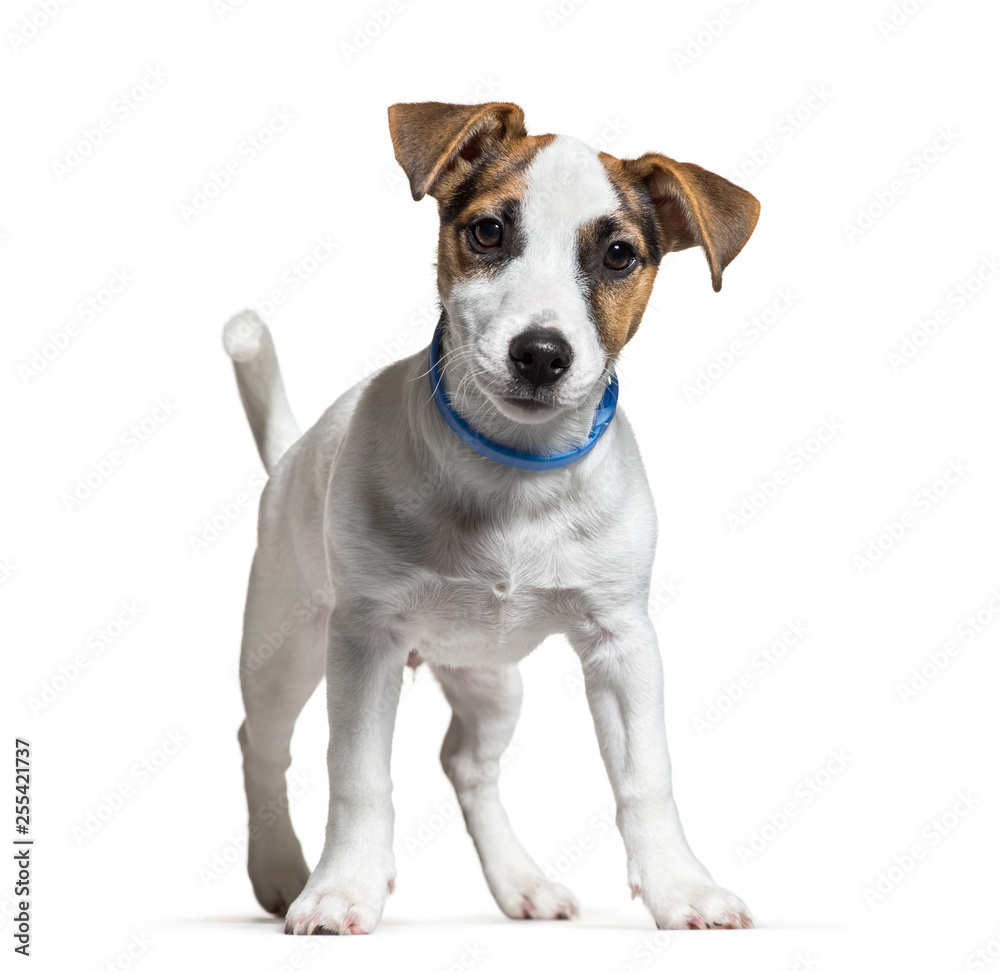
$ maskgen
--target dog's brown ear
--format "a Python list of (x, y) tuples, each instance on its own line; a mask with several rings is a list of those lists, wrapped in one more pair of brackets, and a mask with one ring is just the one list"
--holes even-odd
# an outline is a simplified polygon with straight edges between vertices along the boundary
[(426, 194), (439, 199), (454, 181), (447, 176), (471, 167), (482, 157), (506, 142), (526, 135), (523, 112), (517, 105), (506, 103), (490, 103), (475, 105), (462, 105), (428, 102), (395, 104), (388, 109), (390, 131), (396, 159), (408, 177), (413, 198), (418, 201)]
[(647, 153), (639, 158), (622, 162), (625, 171), (644, 186), (656, 208), (666, 252), (698, 245), (704, 248), (710, 266), (713, 288), (717, 293), (721, 288), (723, 270), (742, 249), (756, 226), (760, 208), (758, 200), (750, 193), (725, 179), (694, 164), (680, 163), (658, 153)]

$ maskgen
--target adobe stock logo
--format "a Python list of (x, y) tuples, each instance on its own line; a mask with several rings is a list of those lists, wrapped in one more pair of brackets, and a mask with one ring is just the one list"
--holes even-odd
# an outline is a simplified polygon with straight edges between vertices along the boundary
[(42, 682), (37, 694), (27, 698), (28, 709), (36, 716), (50, 708), (90, 669), (92, 662), (103, 655), (107, 649), (114, 647), (119, 640), (145, 611), (145, 607), (133, 599), (121, 600), (115, 615), (101, 627), (92, 632), (85, 640), (83, 649), (76, 652), (72, 658), (59, 664), (56, 671), (50, 673), (49, 678)]
[(854, 760), (854, 755), (839, 749), (830, 750), (827, 760), (823, 765), (796, 784), (792, 792), (780, 806), (767, 814), (765, 821), (750, 833), (746, 841), (737, 847), (737, 856), (744, 865), (754, 861), (802, 815), (804, 810), (812, 804)]
[(62, 8), (68, 4), (71, 0), (40, 0), (30, 15), (25, 15), (21, 17), (16, 29), (8, 32), (8, 41), (14, 54), (18, 54), (48, 26), (61, 12)]
[(30, 356), (18, 366), (17, 371), (23, 385), (27, 386), (40, 376), (84, 331), (81, 326), (91, 324), (123, 294), (135, 280), (134, 272), (126, 268), (114, 269), (101, 287), (81, 300), (76, 306), (74, 315), (61, 326), (47, 332), (45, 341), (33, 348)]
[(927, 652), (918, 664), (911, 666), (908, 677), (898, 682), (896, 690), (898, 696), (906, 706), (936, 680), (979, 636), (987, 631), (1000, 614), (1000, 588), (994, 586), (990, 591), (990, 599), (973, 611), (969, 612), (955, 628), (953, 636), (935, 648)]
[(863, 551), (854, 554), (852, 561), (859, 576), (864, 576), (903, 540), (915, 526), (941, 502), (970, 471), (970, 467), (961, 459), (951, 461), (940, 475), (911, 496), (910, 505), (896, 517), (887, 522), (883, 520), (881, 532), (869, 540)]
[(135, 453), (158, 432), (161, 427), (178, 410), (178, 405), (171, 398), (164, 396), (156, 399), (152, 410), (140, 420), (131, 425), (120, 437), (118, 443), (120, 447), (113, 448), (106, 455), (91, 462), (90, 468), (77, 478), (71, 487), (63, 491), (61, 498), (65, 510), (70, 514), (77, 512), (128, 460), (129, 456)]
[(913, 17), (922, 10), (929, 0), (904, 0), (893, 4), (887, 15), (877, 21), (877, 26), (883, 40), (889, 40), (910, 22)]
[(928, 858), (928, 851), (937, 847), (961, 825), (963, 821), (980, 803), (980, 798), (970, 791), (957, 793), (952, 806), (946, 811), (933, 819), (921, 828), (918, 840), (914, 840), (908, 848), (894, 854), (889, 864), (879, 871), (862, 892), (870, 910), (883, 901), (912, 874), (917, 867)]
[(932, 140), (905, 161), (898, 176), (893, 177), (888, 183), (876, 190), (869, 200), (858, 208), (853, 222), (844, 222), (842, 227), (848, 243), (852, 245), (867, 234), (877, 222), (885, 216), (898, 200), (906, 194), (909, 187), (919, 182), (958, 141), (961, 136), (950, 125), (937, 128)]
[(346, 61), (350, 63), (373, 43), (402, 11), (403, 7), (402, 0), (389, 0), (385, 7), (376, 9), (370, 12), (368, 19), (355, 30), (350, 40), (342, 42), (340, 47)]
[(265, 123), (241, 140), (234, 155), (209, 171), (208, 177), (199, 184), (189, 200), (179, 203), (178, 210), (183, 222), (187, 224), (203, 215), (214, 202), (233, 185), (235, 179), (245, 172), (248, 166), (257, 159), (273, 145), (281, 134), (285, 133), (296, 118), (289, 108), (279, 107), (273, 110)]
[(79, 169), (110, 136), (146, 102), (147, 98), (167, 80), (168, 76), (164, 68), (152, 64), (137, 82), (121, 92), (112, 100), (106, 113), (97, 121), (83, 128), (75, 139), (66, 146), (60, 158), (52, 160), (51, 165), (54, 174), (60, 183)]
[(761, 169), (833, 99), (833, 93), (826, 83), (812, 84), (807, 96), (777, 119), (773, 128), (773, 133), (748, 150), (740, 161), (729, 170), (728, 178), (736, 184), (746, 187), (747, 181)]
[(1000, 258), (995, 254), (981, 258), (974, 270), (960, 282), (948, 290), (940, 304), (923, 316), (916, 327), (903, 337), (897, 348), (887, 353), (887, 360), (893, 372), (897, 372), (911, 362), (954, 321), (955, 315), (967, 308), (997, 276), (1000, 269)]
[(780, 288), (767, 306), (744, 321), (737, 330), (741, 337), (731, 339), (728, 344), (714, 351), (711, 359), (683, 384), (681, 389), (687, 403), (692, 405), (716, 386), (757, 343), (760, 339), (771, 331), (775, 325), (797, 302), (798, 296), (790, 288)]
[(770, 644), (755, 653), (741, 673), (728, 679), (700, 714), (692, 717), (692, 725), (700, 738), (717, 725), (760, 684), (763, 677), (770, 673), (773, 668), (801, 643), (809, 630), (802, 621), (793, 620), (787, 622)]
[(711, 46), (721, 37), (736, 20), (738, 15), (744, 13), (750, 6), (752, 0), (734, 0), (733, 9), (728, 6), (722, 7), (716, 15), (703, 19), (700, 29), (686, 36), (684, 48), (673, 52), (673, 60), (679, 74), (690, 66)]
[(762, 479), (758, 478), (755, 482), (753, 490), (742, 498), (734, 511), (727, 513), (726, 520), (732, 533), (736, 534), (744, 528), (788, 486), (794, 476), (804, 470), (840, 433), (844, 427), (835, 416), (824, 419), (810, 436), (786, 452), (783, 464)]

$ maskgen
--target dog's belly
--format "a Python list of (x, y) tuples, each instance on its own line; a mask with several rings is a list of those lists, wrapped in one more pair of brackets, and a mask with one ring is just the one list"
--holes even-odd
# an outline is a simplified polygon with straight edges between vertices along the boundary
[(407, 599), (416, 609), (406, 611), (401, 618), (403, 633), (410, 647), (425, 661), (453, 666), (516, 664), (548, 636), (564, 629), (562, 621), (565, 592), (555, 588), (535, 586), (506, 577), (490, 580), (453, 578), (436, 576), (423, 579)]

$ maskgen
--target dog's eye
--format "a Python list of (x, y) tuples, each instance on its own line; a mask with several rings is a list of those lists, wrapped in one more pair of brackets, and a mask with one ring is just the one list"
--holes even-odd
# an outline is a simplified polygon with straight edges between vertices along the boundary
[(629, 267), (635, 260), (636, 254), (633, 248), (627, 244), (622, 242), (615, 242), (610, 245), (604, 257), (604, 265), (613, 270), (623, 270)]
[(499, 221), (492, 219), (483, 219), (476, 223), (472, 228), (472, 232), (475, 240), (482, 246), (488, 248), (493, 248), (500, 245), (502, 238), (502, 227)]

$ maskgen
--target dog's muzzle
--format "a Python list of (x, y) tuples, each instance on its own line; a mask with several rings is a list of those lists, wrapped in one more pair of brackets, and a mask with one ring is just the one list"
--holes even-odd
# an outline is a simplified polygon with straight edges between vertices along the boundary
[(590, 433), (585, 441), (574, 449), (550, 455), (540, 455), (518, 451), (491, 441), (471, 427), (465, 419), (455, 411), (444, 389), (440, 360), (440, 349), (442, 326), (439, 321), (430, 345), (428, 360), (428, 374), (434, 400), (445, 422), (462, 441), (480, 454), (502, 465), (533, 471), (552, 470), (572, 464), (590, 452), (611, 423), (616, 412), (618, 399), (618, 381), (615, 374), (610, 374), (602, 397), (598, 405)]
[(559, 381), (569, 369), (573, 358), (571, 347), (566, 339), (555, 329), (531, 328), (515, 336), (510, 343), (509, 352), (510, 367), (515, 375), (530, 384), (533, 390)]

